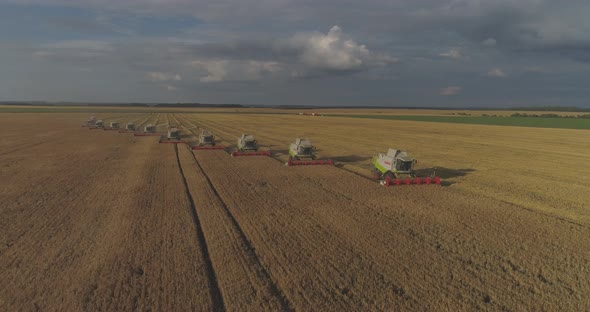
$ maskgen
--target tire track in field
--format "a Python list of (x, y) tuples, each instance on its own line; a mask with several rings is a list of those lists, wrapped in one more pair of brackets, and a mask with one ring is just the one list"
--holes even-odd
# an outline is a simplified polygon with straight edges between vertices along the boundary
[(203, 174), (209, 186), (217, 198), (218, 198), (225, 213), (233, 225), (238, 232), (243, 244), (245, 245), (249, 254), (251, 254), (253, 259), (263, 275), (265, 279), (269, 282), (269, 286), (272, 293), (279, 301), (281, 305), (281, 311), (294, 311), (291, 304), (287, 298), (287, 297), (271, 277), (270, 274), (262, 262), (254, 247), (244, 232), (244, 231), (219, 194), (213, 183), (193, 153), (191, 153), (196, 164)]
[(186, 178), (180, 161), (177, 144), (174, 147), (179, 170), (182, 178), (185, 191), (187, 197), (191, 208), (191, 215), (194, 223), (198, 241), (202, 247), (202, 255), (206, 268), (207, 276), (208, 274), (210, 295), (212, 300), (213, 306), (216, 311), (224, 311), (226, 310), (225, 306), (218, 283), (217, 277), (209, 254), (209, 250), (205, 238), (193, 198), (190, 193)]
[[(210, 204), (206, 204), (207, 211), (201, 216), (201, 220), (206, 220), (211, 223), (209, 229), (205, 229), (209, 235), (207, 239), (210, 240), (211, 246), (215, 245), (219, 246), (219, 250), (212, 251), (220, 278), (219, 283), (227, 293), (226, 308), (241, 310), (248, 310), (260, 305), (256, 309), (260, 311), (293, 311), (292, 305), (284, 293), (278, 286), (256, 252), (254, 247), (233, 215), (219, 194), (209, 177), (203, 169), (192, 151), (187, 149), (185, 161), (191, 162), (199, 178), (201, 187), (208, 190), (209, 195), (202, 194), (201, 198), (210, 196), (211, 200)], [(227, 261), (227, 256), (223, 250), (234, 250), (231, 254), (232, 260)], [(250, 289), (253, 293), (242, 293), (243, 287)], [(225, 227), (225, 232), (220, 233), (218, 229)], [(236, 276), (230, 276), (236, 273), (240, 280), (235, 280)], [(232, 281), (238, 283), (232, 285)], [(243, 278), (247, 280), (244, 284)]]

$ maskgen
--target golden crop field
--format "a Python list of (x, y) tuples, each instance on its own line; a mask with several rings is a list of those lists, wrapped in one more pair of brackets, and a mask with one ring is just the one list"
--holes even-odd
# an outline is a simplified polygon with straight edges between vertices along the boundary
[[(129, 113), (115, 111), (96, 114), (106, 122), (134, 122), (139, 127), (151, 122), (163, 134), (171, 123), (179, 127), (183, 140), (193, 144), (202, 129), (210, 130), (225, 150), (191, 150), (188, 144), (158, 144), (158, 137), (140, 137), (116, 131), (91, 130), (79, 126), (90, 114), (70, 112), (0, 114), (0, 215), (0, 310), (193, 310), (248, 311), (547, 310), (581, 311), (590, 309), (590, 206), (586, 192), (590, 189), (590, 134), (588, 130), (512, 127), (338, 117), (299, 116), (297, 111), (284, 110), (290, 114), (251, 114), (278, 112), (274, 110), (195, 109), (174, 114), (158, 110)], [(443, 185), (382, 186), (371, 178), (371, 157), (390, 148), (402, 148), (418, 160), (418, 173), (425, 176), (435, 170)], [(289, 143), (300, 137), (309, 137), (318, 149), (319, 159), (333, 159), (335, 165), (286, 167)], [(271, 157), (230, 157), (241, 133), (252, 133)], [(369, 111), (329, 111), (336, 114), (373, 113)]]

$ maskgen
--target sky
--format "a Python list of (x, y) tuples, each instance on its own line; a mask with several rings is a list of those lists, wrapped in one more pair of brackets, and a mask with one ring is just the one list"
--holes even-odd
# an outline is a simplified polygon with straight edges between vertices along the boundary
[(186, 102), (276, 105), (468, 107), (563, 106), (590, 107), (590, 1), (508, 0), (296, 0), (218, 0), (214, 1), (158, 0), (0, 0), (0, 101), (153, 102)]

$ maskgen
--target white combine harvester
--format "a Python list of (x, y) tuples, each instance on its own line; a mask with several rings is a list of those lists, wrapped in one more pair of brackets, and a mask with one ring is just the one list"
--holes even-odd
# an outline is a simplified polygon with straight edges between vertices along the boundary
[(198, 145), (192, 147), (193, 150), (215, 150), (224, 149), (224, 146), (216, 146), (215, 137), (212, 133), (206, 130), (202, 130), (200, 134), (199, 135), (199, 141)]
[(103, 120), (96, 120), (94, 123), (94, 125), (90, 126), (89, 127), (90, 130), (97, 129), (104, 129), (104, 124)]
[(93, 115), (88, 118), (88, 120), (81, 126), (84, 127), (94, 127), (96, 125), (96, 121), (97, 121), (95, 116)]
[(190, 142), (181, 139), (181, 132), (179, 128), (175, 126), (170, 126), (167, 131), (166, 135), (162, 135), (161, 139), (160, 139), (159, 143), (169, 143), (173, 144), (184, 143), (188, 144)]
[(285, 164), (289, 166), (302, 165), (331, 165), (333, 164), (332, 160), (316, 160), (316, 147), (312, 145), (311, 141), (308, 139), (303, 139), (297, 138), (294, 143), (291, 143), (289, 149), (289, 157), (288, 162)]
[(247, 134), (242, 134), (237, 140), (237, 150), (230, 154), (233, 156), (270, 156), (270, 150), (264, 151), (258, 151), (259, 147), (256, 140), (253, 135)]
[(104, 130), (117, 130), (121, 127), (120, 126), (118, 122), (112, 122), (110, 123), (108, 128), (104, 128)]
[[(394, 184), (394, 185), (429, 184), (435, 184), (440, 185), (440, 178), (436, 176), (434, 172), (430, 177), (415, 177), (414, 165), (417, 163), (417, 160), (411, 157), (404, 151), (397, 149), (389, 148), (387, 154), (380, 153), (371, 160), (374, 167), (374, 177), (384, 185), (388, 186)], [(406, 177), (402, 181), (401, 177)]]

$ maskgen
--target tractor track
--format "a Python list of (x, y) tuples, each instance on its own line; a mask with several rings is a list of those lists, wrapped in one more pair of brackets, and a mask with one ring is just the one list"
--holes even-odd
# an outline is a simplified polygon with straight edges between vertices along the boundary
[[(231, 225), (236, 231), (241, 242), (245, 248), (247, 253), (264, 280), (268, 281), (268, 287), (271, 295), (276, 299), (280, 306), (280, 311), (294, 311), (290, 302), (282, 290), (278, 287), (276, 282), (272, 278), (269, 272), (257, 253), (252, 243), (248, 238), (243, 229), (233, 214), (228, 207), (227, 204), (220, 195), (219, 192), (204, 169), (199, 162), (194, 152), (192, 150), (190, 153), (195, 164), (200, 171), (207, 184), (220, 204), (224, 214), (229, 220)], [(172, 116), (180, 126), (184, 127), (188, 131), (194, 135), (193, 128), (197, 126), (183, 118), (183, 121), (192, 126), (192, 128), (188, 128), (181, 124), (180, 120), (176, 116)], [(178, 158), (178, 148), (175, 144), (175, 148)], [(218, 137), (224, 141), (224, 138)]]
[(202, 173), (208, 185), (219, 200), (225, 214), (229, 219), (239, 235), (240, 239), (255, 262), (264, 278), (269, 282), (269, 287), (271, 291), (271, 294), (277, 298), (281, 306), (281, 311), (294, 311), (291, 304), (283, 291), (279, 288), (262, 262), (254, 247), (237, 220), (230, 210), (225, 202), (220, 195), (217, 189), (206, 172), (201, 165), (192, 151), (191, 153), (195, 163)]
[(226, 309), (213, 265), (205, 237), (195, 204), (193, 197), (191, 196), (186, 177), (181, 164), (178, 151), (178, 146), (174, 145), (175, 154), (179, 169), (183, 182), (185, 193), (189, 201), (190, 207), (190, 211), (195, 227), (197, 238), (201, 247), (203, 259), (206, 267), (205, 269), (207, 273), (210, 293), (213, 305), (215, 311), (226, 311)]

